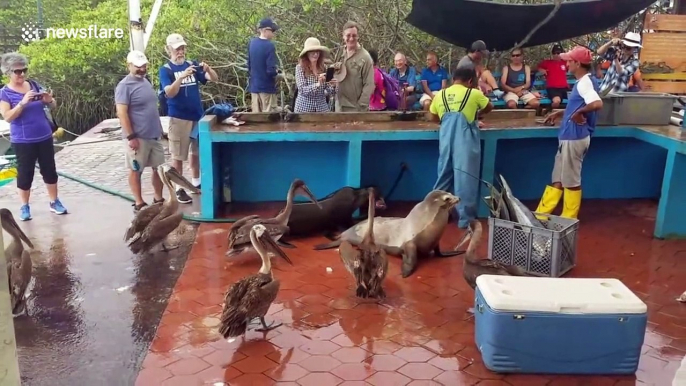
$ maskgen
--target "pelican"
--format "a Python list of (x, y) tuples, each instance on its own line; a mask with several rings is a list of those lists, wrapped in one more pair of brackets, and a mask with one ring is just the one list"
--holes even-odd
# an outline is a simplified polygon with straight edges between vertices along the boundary
[(16, 316), (20, 315), (26, 311), (26, 292), (32, 277), (32, 262), (29, 252), (24, 249), (23, 242), (32, 249), (35, 247), (18, 225), (15, 220), (10, 210), (4, 208), (0, 208), (0, 219), (2, 223), (2, 228), (12, 236), (12, 240), (5, 250), (5, 256), (7, 267), (7, 272), (9, 283), (9, 289), (12, 312)]

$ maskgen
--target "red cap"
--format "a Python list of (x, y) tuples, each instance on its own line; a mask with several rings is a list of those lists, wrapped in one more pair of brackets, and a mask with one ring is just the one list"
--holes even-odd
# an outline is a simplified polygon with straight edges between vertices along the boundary
[(582, 46), (575, 46), (571, 51), (564, 53), (560, 54), (561, 59), (566, 60), (572, 61), (576, 61), (583, 64), (589, 64), (592, 62), (592, 58), (591, 51), (586, 48)]

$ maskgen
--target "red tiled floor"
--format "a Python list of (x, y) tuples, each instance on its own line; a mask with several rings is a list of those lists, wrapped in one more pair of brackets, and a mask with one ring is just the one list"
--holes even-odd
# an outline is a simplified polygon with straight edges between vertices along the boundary
[[(312, 251), (312, 245), (325, 241), (322, 237), (293, 241), (298, 248), (284, 250), (295, 264), (291, 266), (273, 258), (274, 275), (281, 281), (281, 290), (267, 317), (267, 321), (277, 320), (285, 324), (265, 334), (252, 331), (231, 342), (221, 339), (216, 330), (224, 294), (232, 282), (259, 270), (260, 262), (258, 255), (248, 253), (228, 260), (224, 255), (229, 224), (205, 224), (200, 227), (194, 247), (169, 303), (138, 378), (137, 385), (198, 385), (222, 382), (232, 385), (344, 385), (393, 385), (510, 385), (670, 385), (686, 349), (686, 306), (674, 300), (686, 287), (686, 242), (653, 240), (651, 236), (654, 223), (655, 204), (644, 201), (616, 202), (585, 202), (581, 216), (577, 267), (569, 273), (569, 277), (610, 277), (620, 279), (648, 304), (649, 323), (639, 368), (634, 376), (617, 377), (605, 376), (582, 377), (543, 375), (496, 374), (487, 370), (474, 343), (474, 324), (466, 310), (472, 306), (474, 294), (461, 277), (462, 258), (424, 259), (413, 276), (402, 280), (399, 270), (399, 258), (391, 257), (385, 287), (388, 297), (379, 303), (354, 298), (352, 279), (342, 266), (336, 250)], [(443, 238), (445, 248), (454, 245), (458, 231), (451, 227)], [(480, 252), (485, 258), (487, 243), (482, 242)]]

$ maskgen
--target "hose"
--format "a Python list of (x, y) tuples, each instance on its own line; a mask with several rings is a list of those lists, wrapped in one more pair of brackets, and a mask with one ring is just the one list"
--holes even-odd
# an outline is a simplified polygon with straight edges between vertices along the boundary
[[(63, 172), (57, 171), (57, 175), (82, 184), (92, 188), (124, 199), (131, 202), (135, 202), (135, 200), (130, 196), (106, 187), (101, 186), (91, 182)], [(240, 219), (234, 218), (225, 218), (217, 219), (197, 217), (184, 214), (183, 219), (191, 222), (208, 223), (234, 223)]]

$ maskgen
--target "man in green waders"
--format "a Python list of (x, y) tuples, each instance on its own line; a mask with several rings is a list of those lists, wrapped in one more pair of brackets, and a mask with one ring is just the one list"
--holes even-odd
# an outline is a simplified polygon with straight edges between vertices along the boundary
[(457, 208), (458, 218), (457, 224), (460, 229), (466, 229), (464, 236), (455, 249), (461, 247), (470, 237), (469, 223), (477, 217), (478, 199), (481, 152), (480, 130), (476, 119), (480, 109), (482, 114), (488, 113), (493, 109), (493, 105), (487, 97), (477, 88), (471, 88), (472, 84), (477, 84), (477, 78), (476, 71), (472, 68), (461, 67), (454, 70), (452, 78), (454, 83), (449, 87), (436, 93), (430, 106), (430, 112), (434, 121), (440, 122), (439, 139), (438, 177), (433, 189), (448, 191), (460, 198)]

